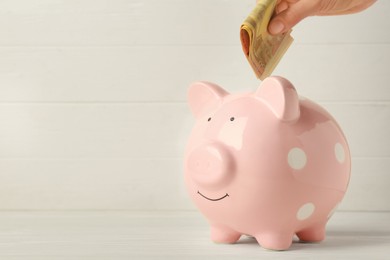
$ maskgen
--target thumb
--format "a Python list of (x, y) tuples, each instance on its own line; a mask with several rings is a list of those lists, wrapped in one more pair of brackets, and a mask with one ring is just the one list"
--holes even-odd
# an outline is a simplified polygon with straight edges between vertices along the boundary
[(301, 0), (291, 4), (288, 8), (274, 16), (271, 20), (269, 24), (268, 29), (269, 33), (274, 35), (278, 34), (283, 33), (289, 30), (299, 22), (305, 18), (312, 15), (316, 14), (318, 7), (318, 1), (308, 0)]

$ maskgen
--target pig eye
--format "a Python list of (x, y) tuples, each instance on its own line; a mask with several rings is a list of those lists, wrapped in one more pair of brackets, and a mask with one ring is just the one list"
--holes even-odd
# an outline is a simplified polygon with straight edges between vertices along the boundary
[(211, 117), (209, 117), (207, 121), (210, 121), (211, 119)]
[(232, 117), (231, 116), (230, 121), (234, 121), (235, 119), (236, 118)]

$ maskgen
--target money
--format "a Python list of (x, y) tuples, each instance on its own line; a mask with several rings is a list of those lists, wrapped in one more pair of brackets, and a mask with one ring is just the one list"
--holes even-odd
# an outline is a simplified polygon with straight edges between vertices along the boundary
[(268, 33), (268, 25), (274, 11), (276, 4), (276, 0), (260, 0), (241, 26), (240, 31), (240, 37), (243, 50), (248, 61), (258, 78), (262, 80), (271, 75), (271, 74), (283, 56), (293, 41), (293, 39), (290, 34), (291, 30), (283, 34), (277, 35), (272, 35)]

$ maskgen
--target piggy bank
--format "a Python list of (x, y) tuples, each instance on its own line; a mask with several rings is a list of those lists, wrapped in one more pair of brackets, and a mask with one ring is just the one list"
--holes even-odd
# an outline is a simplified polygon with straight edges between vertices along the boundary
[(218, 243), (234, 243), (243, 235), (253, 236), (262, 247), (274, 250), (285, 250), (290, 247), (295, 235), (302, 241), (317, 242), (325, 239), (325, 226), (346, 192), (350, 176), (350, 152), (345, 136), (336, 121), (324, 108), (309, 100), (299, 96), (291, 83), (282, 77), (270, 77), (265, 79), (256, 91), (248, 93), (230, 94), (222, 88), (214, 84), (206, 82), (198, 82), (191, 85), (188, 94), (188, 102), (192, 113), (196, 120), (186, 148), (184, 163), (185, 181), (186, 187), (192, 200), (209, 221), (212, 240)]

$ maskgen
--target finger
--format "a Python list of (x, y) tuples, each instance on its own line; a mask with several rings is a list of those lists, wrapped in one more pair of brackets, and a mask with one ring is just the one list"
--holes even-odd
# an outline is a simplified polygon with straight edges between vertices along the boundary
[(280, 2), (276, 7), (275, 10), (276, 14), (278, 14), (286, 10), (287, 8), (288, 10), (289, 4), (287, 2), (283, 1), (284, 2)]
[(309, 16), (316, 14), (318, 9), (318, 5), (317, 1), (309, 0), (302, 0), (295, 3), (290, 4), (289, 8), (278, 14), (273, 18), (269, 24), (268, 29), (269, 33), (274, 35), (286, 32), (294, 26), (303, 19)]
[(276, 5), (275, 12), (277, 14), (284, 11), (285, 10), (289, 8), (290, 4), (293, 4), (299, 1), (300, 0), (278, 0)]

